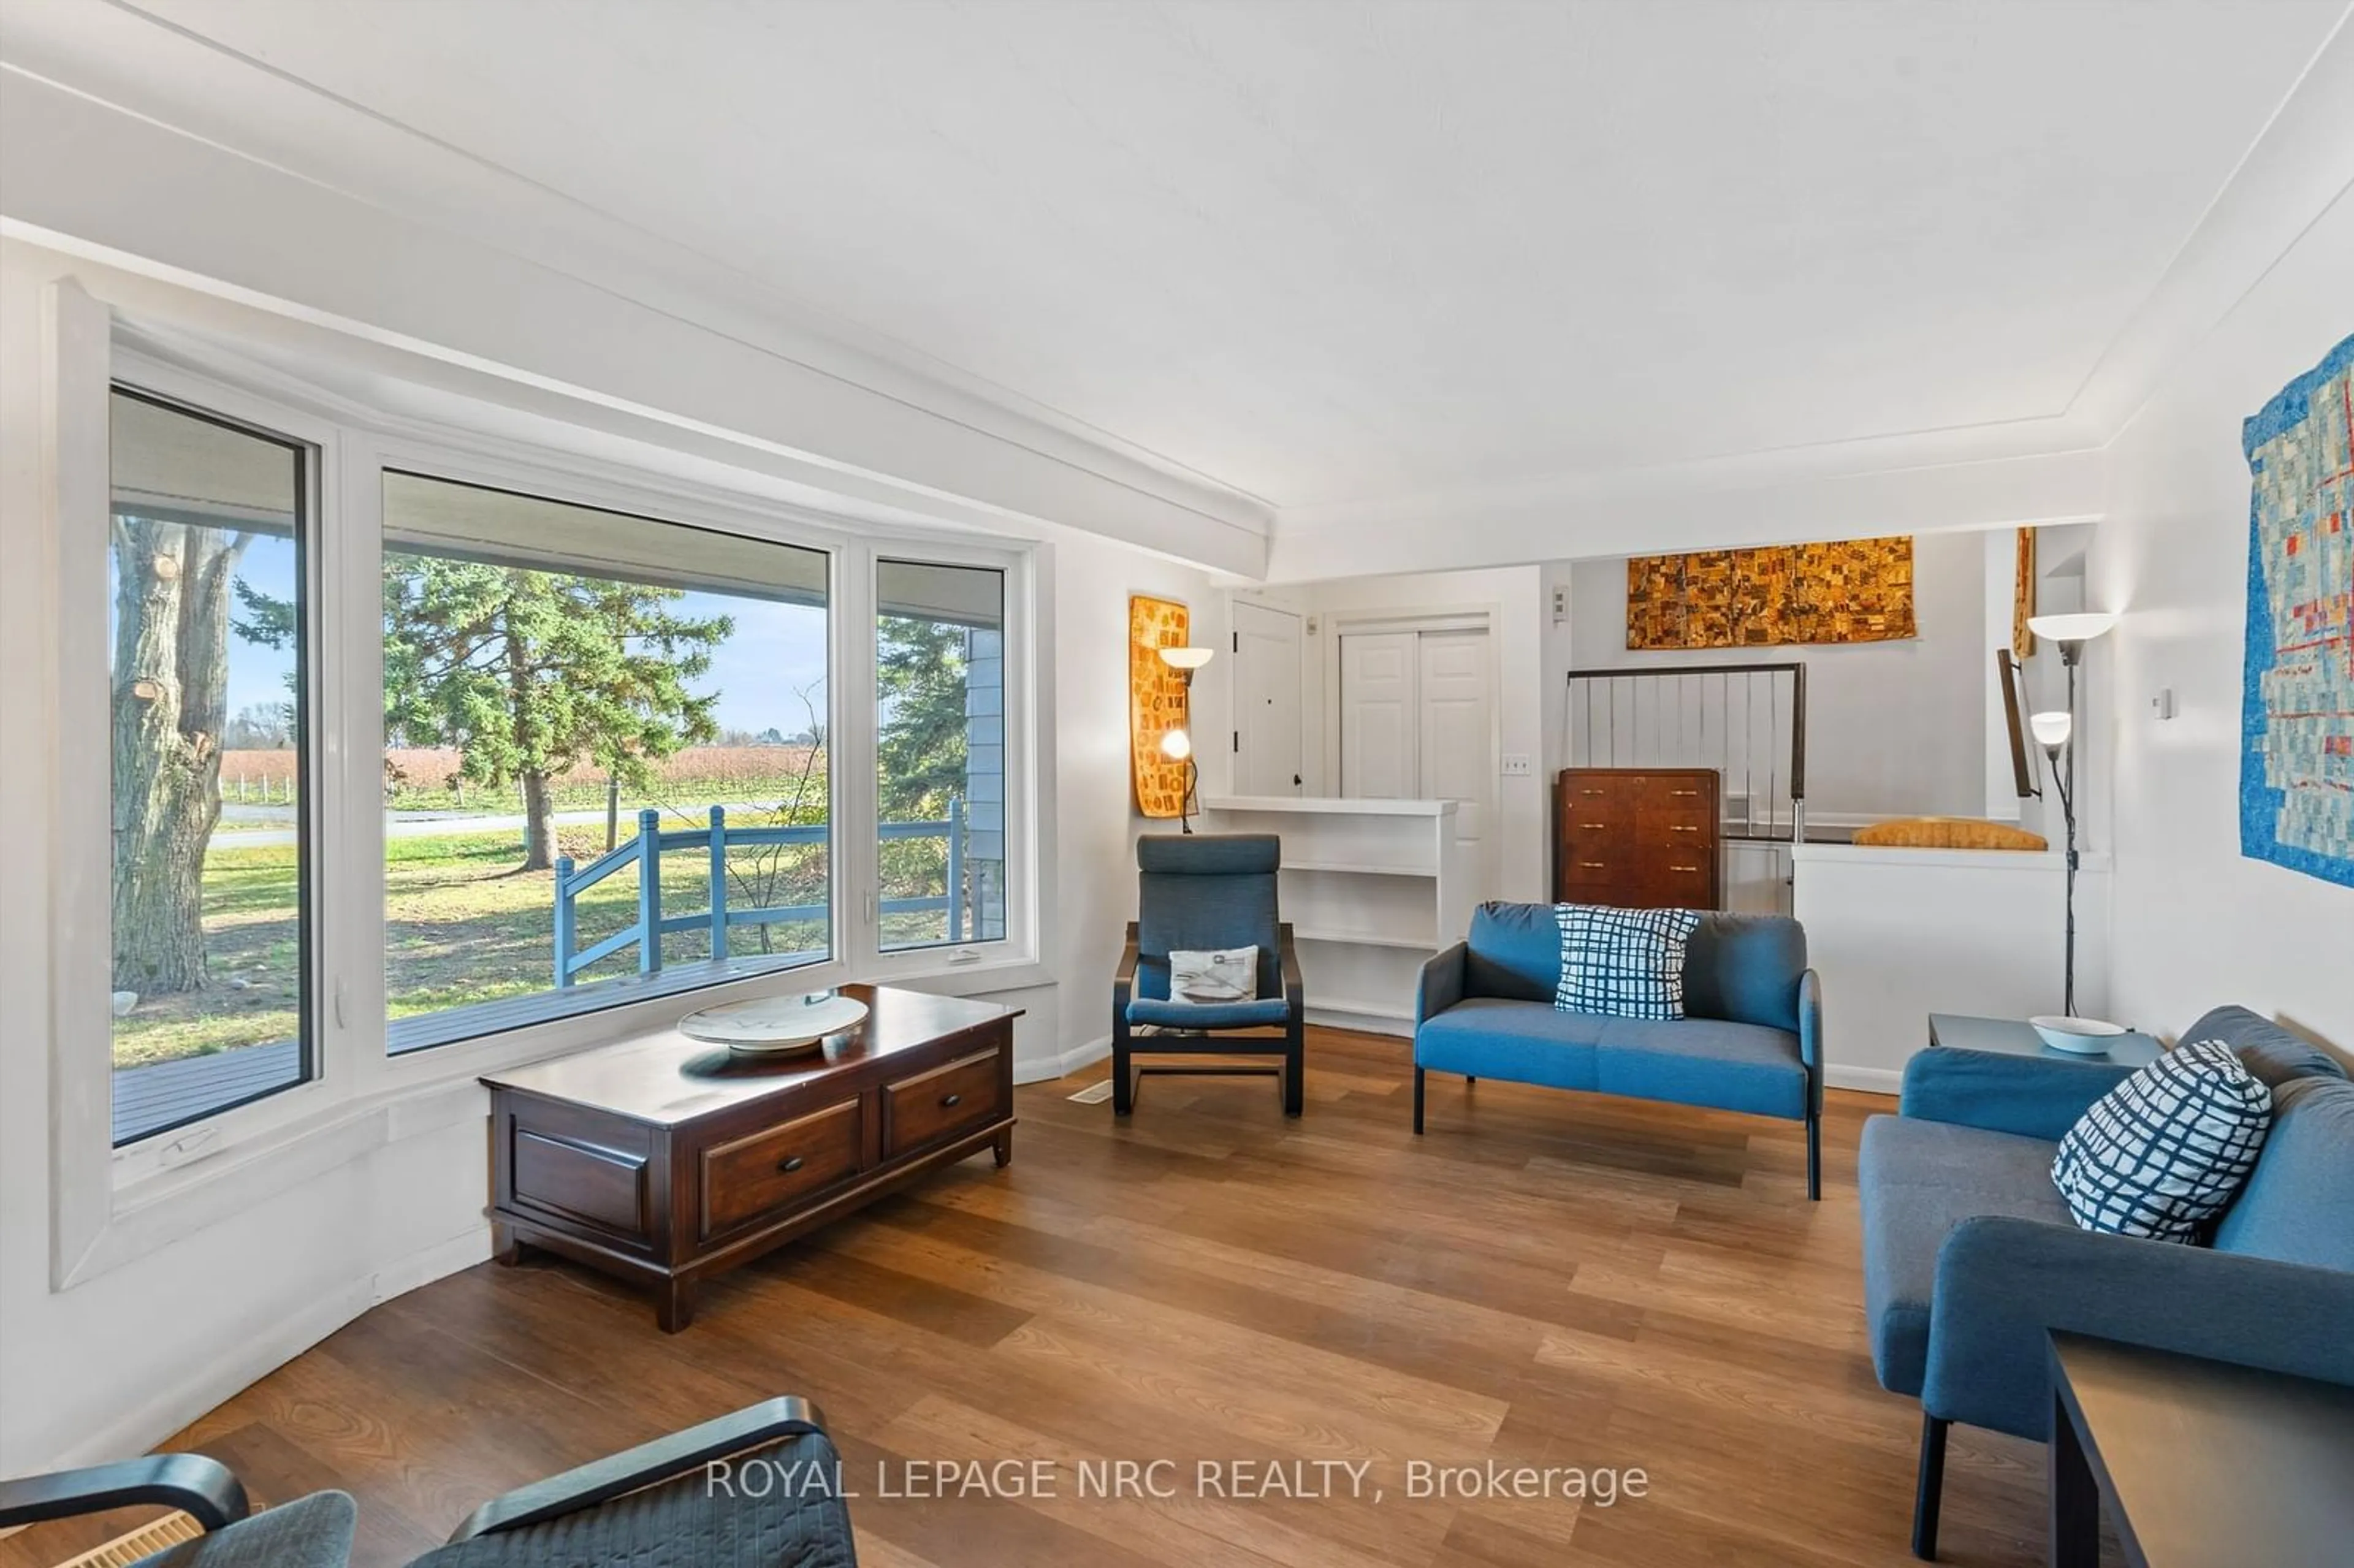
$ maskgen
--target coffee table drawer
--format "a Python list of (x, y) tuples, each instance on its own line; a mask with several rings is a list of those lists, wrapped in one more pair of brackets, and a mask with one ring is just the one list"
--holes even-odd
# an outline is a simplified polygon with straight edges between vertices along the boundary
[(854, 1174), (859, 1168), (863, 1125), (863, 1101), (854, 1097), (781, 1125), (704, 1149), (700, 1161), (700, 1230), (703, 1240), (731, 1230)]
[(962, 1057), (917, 1076), (888, 1084), (885, 1088), (885, 1157), (889, 1158), (1001, 1118), (1003, 1114), (1002, 1088), (1003, 1067), (999, 1049), (991, 1048)]

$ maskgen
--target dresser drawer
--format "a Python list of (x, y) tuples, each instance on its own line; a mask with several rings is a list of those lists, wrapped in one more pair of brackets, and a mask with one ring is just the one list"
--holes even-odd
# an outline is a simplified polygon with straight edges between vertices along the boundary
[(884, 1089), (884, 1152), (887, 1160), (1002, 1118), (1004, 1112), (1002, 1085), (1004, 1070), (1000, 1050), (993, 1047), (958, 1059), (917, 1075), (890, 1083)]
[(743, 1225), (856, 1173), (860, 1164), (864, 1101), (854, 1097), (779, 1126), (703, 1149), (699, 1163), (700, 1234), (704, 1240)]

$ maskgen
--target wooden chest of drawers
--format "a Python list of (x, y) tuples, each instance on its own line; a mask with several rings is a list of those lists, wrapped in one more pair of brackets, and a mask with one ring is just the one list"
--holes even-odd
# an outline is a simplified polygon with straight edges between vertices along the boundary
[(1002, 1167), (1013, 1150), (1013, 1012), (990, 1004), (883, 988), (847, 985), (843, 992), (869, 1003), (868, 1020), (817, 1054), (771, 1062), (738, 1058), (670, 1030), (491, 1076), (492, 1204), (496, 1255), (510, 1264), (532, 1245), (652, 1287), (661, 1327), (675, 1332), (692, 1320), (697, 1283), (985, 1147)]
[(1714, 769), (1562, 769), (1555, 781), (1555, 896), (1557, 901), (1634, 907), (1718, 908), (1721, 903), (1720, 783)]

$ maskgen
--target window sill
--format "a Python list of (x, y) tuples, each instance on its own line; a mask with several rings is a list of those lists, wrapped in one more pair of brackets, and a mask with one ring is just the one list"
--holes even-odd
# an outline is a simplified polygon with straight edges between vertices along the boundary
[[(633, 980), (608, 982), (628, 993), (494, 1033), (451, 1039), (439, 1049), (410, 1043), (387, 1059), (391, 1075), (367, 1089), (334, 1096), (330, 1080), (315, 1080), (236, 1113), (216, 1145), (186, 1164), (157, 1169), (151, 1145), (116, 1150), (110, 1216), (80, 1258), (62, 1262), (56, 1287), (70, 1287), (202, 1231), (380, 1147), (484, 1116), (486, 1099), (477, 1079), (484, 1073), (588, 1050), (676, 1021), (675, 999), (693, 991), (712, 1005), (775, 991), (780, 976), (804, 976), (812, 990), (845, 981), (838, 963), (796, 964), (789, 960), (716, 981), (687, 982), (685, 965), (672, 971), (683, 983), (653, 989)], [(982, 995), (1051, 983), (1053, 976), (1027, 954), (950, 966), (937, 949), (899, 956), (909, 962), (881, 964), (872, 980), (946, 995)]]

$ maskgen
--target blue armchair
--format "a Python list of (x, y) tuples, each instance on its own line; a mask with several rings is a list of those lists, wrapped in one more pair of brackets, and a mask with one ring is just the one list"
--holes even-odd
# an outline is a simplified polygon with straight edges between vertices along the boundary
[(2222, 1007), (2200, 1019), (2181, 1038), (2224, 1041), (2273, 1091), (2274, 1119), (2255, 1171), (2214, 1230), (2211, 1248), (2086, 1232), (2075, 1224), (2049, 1174), (2058, 1139), (2126, 1074), (2116, 1065), (1934, 1048), (1907, 1065), (1899, 1112), (1866, 1122), (1859, 1159), (1867, 1315), (1876, 1373), (1886, 1389), (1920, 1397), (1924, 1417), (1913, 1547), (1917, 1557), (1935, 1558), (1946, 1434), (1956, 1421), (2042, 1441), (2049, 1437), (2048, 1333), (2066, 1330), (2350, 1385), (2354, 1379), (2354, 1086), (2329, 1056), (2243, 1008)]
[[(1277, 885), (1281, 846), (1274, 835), (1152, 835), (1139, 840), (1140, 920), (1129, 924), (1127, 945), (1114, 982), (1112, 1031), (1115, 1114), (1129, 1115), (1141, 1073), (1269, 1072), (1277, 1075), (1285, 1115), (1301, 1115), (1304, 1104), (1304, 991), (1289, 924), (1279, 922)], [(1170, 1001), (1169, 953), (1246, 947), (1258, 948), (1257, 1000), (1222, 1004), (1182, 1003)], [(1159, 1065), (1141, 1069), (1133, 1063), (1138, 1025), (1185, 1032), (1148, 1036), (1142, 1048), (1155, 1054), (1278, 1056), (1273, 1066)]]

